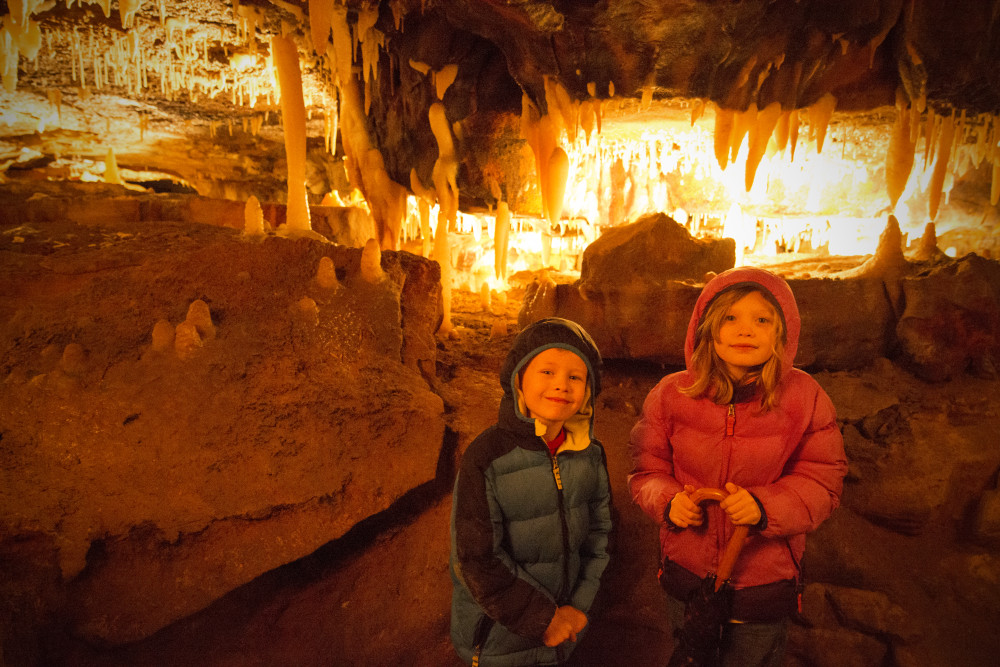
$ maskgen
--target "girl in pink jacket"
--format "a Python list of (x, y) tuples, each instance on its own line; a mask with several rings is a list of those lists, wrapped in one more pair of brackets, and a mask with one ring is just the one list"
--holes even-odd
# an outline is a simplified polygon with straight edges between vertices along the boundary
[[(668, 609), (675, 629), (683, 619), (684, 604), (706, 576), (715, 572), (735, 525), (749, 525), (751, 529), (731, 576), (733, 595), (730, 621), (722, 628), (721, 665), (781, 665), (789, 615), (796, 610), (805, 534), (819, 526), (838, 505), (847, 464), (832, 401), (810, 375), (793, 367), (801, 323), (793, 294), (784, 279), (761, 269), (741, 267), (720, 274), (705, 285), (692, 314), (685, 343), (686, 370), (665, 376), (647, 396), (640, 420), (630, 434), (633, 468), (628, 480), (633, 500), (659, 524), (662, 565), (660, 580), (668, 595)], [(697, 488), (722, 488), (730, 494), (721, 502), (697, 506), (689, 497)]]

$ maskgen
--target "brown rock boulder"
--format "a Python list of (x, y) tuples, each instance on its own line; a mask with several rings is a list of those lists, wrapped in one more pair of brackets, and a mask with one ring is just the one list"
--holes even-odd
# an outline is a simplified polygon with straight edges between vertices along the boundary
[(970, 255), (953, 263), (935, 268), (924, 274), (903, 279), (906, 307), (896, 327), (896, 335), (902, 357), (918, 376), (931, 381), (942, 381), (953, 377), (971, 368), (974, 372), (994, 377), (1000, 362), (1000, 263)]

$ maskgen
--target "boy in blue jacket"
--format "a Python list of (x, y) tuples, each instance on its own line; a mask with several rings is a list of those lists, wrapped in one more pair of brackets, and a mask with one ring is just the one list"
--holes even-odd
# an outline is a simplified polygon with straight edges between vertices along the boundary
[(610, 492), (604, 449), (593, 436), (595, 406), (600, 387), (601, 356), (590, 337), (576, 322), (551, 317), (529, 325), (517, 336), (500, 372), (503, 393), (497, 423), (480, 434), (465, 451), (456, 481), (451, 522), (451, 571), (453, 582), (451, 637), (457, 653), (466, 663), (485, 666), (555, 665), (567, 659), (584, 627), (603, 572), (609, 560), (607, 548), (611, 522)]

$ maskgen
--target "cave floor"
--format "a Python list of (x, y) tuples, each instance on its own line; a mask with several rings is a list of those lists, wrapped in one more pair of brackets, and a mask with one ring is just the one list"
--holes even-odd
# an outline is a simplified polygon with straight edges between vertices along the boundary
[[(46, 651), (51, 664), (98, 667), (198, 665), (209, 667), (281, 665), (459, 665), (448, 638), (451, 585), (447, 570), (450, 491), (454, 462), (475, 435), (494, 421), (500, 393), (497, 371), (513, 334), (490, 339), (496, 315), (483, 311), (478, 295), (457, 291), (452, 311), (457, 332), (439, 342), (437, 391), (445, 400), (449, 425), (455, 436), (454, 447), (445, 447), (437, 481), (408, 494), (387, 511), (358, 525), (341, 539), (296, 562), (270, 572), (226, 595), (205, 609), (166, 628), (142, 642), (116, 647), (91, 646), (53, 629)], [(656, 528), (629, 500), (625, 479), (628, 469), (627, 439), (647, 392), (668, 368), (618, 362), (607, 365), (598, 410), (597, 434), (607, 448), (616, 514), (617, 546), (586, 635), (573, 660), (578, 665), (665, 664), (671, 649), (670, 631), (663, 613), (663, 595), (656, 582)], [(952, 538), (940, 529), (907, 538), (884, 530), (888, 547), (867, 565), (883, 570), (869, 576), (899, 580), (900, 574), (913, 580), (912, 590), (901, 603), (926, 632), (909, 653), (923, 665), (987, 665), (1000, 650), (1000, 639), (989, 628), (997, 619), (965, 611), (951, 603), (936, 601), (934, 591), (940, 589), (942, 544)], [(849, 530), (838, 537), (855, 543), (849, 548), (871, 551), (870, 532)], [(503, 312), (509, 331), (514, 333), (519, 303), (516, 290)], [(785, 664), (795, 667), (806, 664), (790, 654)], [(885, 664), (912, 664), (900, 655)]]

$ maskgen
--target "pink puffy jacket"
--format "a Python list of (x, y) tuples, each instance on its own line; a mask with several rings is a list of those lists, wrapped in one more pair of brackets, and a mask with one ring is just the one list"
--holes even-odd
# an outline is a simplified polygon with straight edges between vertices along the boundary
[[(806, 533), (818, 527), (838, 506), (847, 464), (833, 404), (814, 378), (792, 366), (800, 332), (800, 318), (793, 295), (786, 281), (765, 270), (741, 267), (722, 273), (705, 285), (689, 323), (685, 347), (688, 370), (665, 376), (646, 397), (640, 422), (632, 429), (630, 441), (633, 468), (628, 480), (633, 500), (660, 525), (661, 557), (666, 557), (702, 578), (715, 570), (733, 527), (716, 503), (705, 503), (706, 521), (702, 527), (671, 531), (664, 522), (664, 511), (672, 497), (686, 486), (723, 488), (727, 481), (748, 489), (761, 503), (768, 519), (765, 530), (751, 530), (731, 578), (736, 589), (798, 578)], [(696, 328), (711, 298), (730, 285), (749, 282), (759, 284), (773, 294), (782, 308), (788, 334), (778, 408), (760, 414), (760, 400), (721, 406), (706, 398), (692, 399), (680, 393), (676, 387), (691, 385), (690, 366)], [(732, 424), (732, 435), (727, 435), (727, 416)]]

